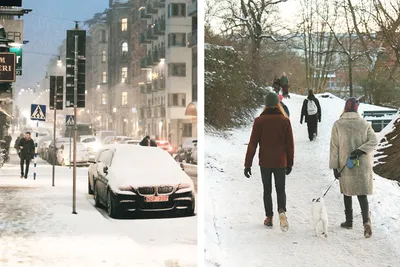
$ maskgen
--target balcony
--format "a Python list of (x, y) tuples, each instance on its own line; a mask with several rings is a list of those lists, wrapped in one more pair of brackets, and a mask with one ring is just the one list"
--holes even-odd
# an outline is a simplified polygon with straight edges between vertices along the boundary
[(152, 58), (147, 56), (148, 57), (143, 57), (145, 58), (141, 59), (141, 69), (144, 70), (151, 69), (152, 67)]
[(145, 7), (141, 7), (139, 10), (139, 18), (142, 20), (147, 20), (152, 18), (152, 15), (147, 12)]
[(155, 34), (155, 26), (149, 26), (147, 30), (146, 31), (146, 38), (151, 41), (159, 39), (158, 38)]
[(190, 33), (188, 33), (187, 38), (187, 45), (189, 48), (193, 47), (197, 45), (197, 31), (197, 30)]
[(150, 3), (152, 4), (147, 4), (145, 9), (148, 16), (149, 15), (151, 16), (158, 13), (157, 9), (154, 7), (156, 6), (155, 3)]
[(155, 2), (155, 7), (160, 8), (165, 8), (165, 2), (167, 1), (163, 0), (157, 0), (153, 1)]
[(139, 43), (143, 45), (144, 44), (151, 44), (152, 40), (147, 38), (147, 32), (143, 32), (145, 33), (141, 33), (139, 39)]
[(155, 50), (153, 53), (153, 65), (156, 65), (160, 63), (161, 61), (161, 59), (165, 59), (165, 50), (166, 49), (162, 48), (159, 50)]
[(192, 2), (188, 4), (187, 10), (188, 12), (188, 16), (192, 16), (197, 15), (197, 0), (192, 0)]
[(162, 17), (158, 19), (155, 24), (154, 29), (154, 34), (157, 35), (165, 35), (166, 26), (166, 22), (164, 17)]

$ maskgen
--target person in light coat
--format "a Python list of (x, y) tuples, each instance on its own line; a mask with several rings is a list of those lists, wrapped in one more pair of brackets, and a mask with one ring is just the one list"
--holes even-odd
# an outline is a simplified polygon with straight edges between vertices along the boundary
[[(377, 138), (375, 133), (370, 124), (362, 118), (358, 113), (358, 102), (356, 98), (349, 98), (346, 102), (344, 111), (339, 120), (336, 121), (333, 126), (330, 145), (330, 169), (333, 169), (335, 177), (339, 179), (341, 192), (344, 196), (345, 213), (346, 221), (340, 225), (342, 228), (351, 229), (353, 224), (352, 196), (357, 196), (361, 208), (364, 228), (364, 236), (367, 238), (372, 235), (369, 207), (367, 195), (373, 195), (373, 189), (372, 153), (377, 144)], [(360, 165), (353, 168), (344, 167), (348, 158), (351, 155), (358, 158)]]

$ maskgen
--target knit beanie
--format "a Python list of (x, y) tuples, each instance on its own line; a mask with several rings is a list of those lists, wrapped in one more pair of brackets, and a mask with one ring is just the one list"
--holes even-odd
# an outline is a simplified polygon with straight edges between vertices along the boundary
[(358, 111), (359, 103), (357, 99), (353, 97), (352, 97), (348, 99), (345, 104), (345, 112), (356, 112)]
[(283, 99), (283, 97), (280, 93), (279, 96), (280, 101), (284, 100)]
[(268, 107), (272, 107), (277, 106), (280, 102), (278, 95), (275, 93), (271, 93), (273, 92), (269, 93), (266, 97), (266, 106)]

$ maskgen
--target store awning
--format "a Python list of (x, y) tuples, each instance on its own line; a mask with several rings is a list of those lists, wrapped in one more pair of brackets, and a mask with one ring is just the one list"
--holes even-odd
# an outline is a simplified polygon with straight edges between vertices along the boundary
[(197, 102), (193, 102), (189, 103), (187, 107), (186, 106), (185, 116), (190, 116), (197, 117)]

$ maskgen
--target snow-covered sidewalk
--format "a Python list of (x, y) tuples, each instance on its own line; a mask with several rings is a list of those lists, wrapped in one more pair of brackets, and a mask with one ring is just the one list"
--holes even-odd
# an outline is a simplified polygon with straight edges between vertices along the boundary
[[(373, 235), (371, 239), (364, 239), (361, 214), (357, 200), (353, 198), (354, 220), (354, 230), (341, 229), (339, 225), (344, 219), (344, 209), (342, 196), (336, 182), (325, 198), (325, 202), (330, 220), (327, 239), (317, 237), (312, 227), (311, 200), (322, 195), (334, 179), (332, 171), (328, 169), (329, 143), (333, 122), (339, 118), (344, 106), (344, 101), (336, 98), (319, 98), (322, 108), (322, 121), (319, 125), (318, 141), (312, 142), (308, 140), (306, 124), (300, 125), (300, 111), (304, 97), (293, 95), (291, 99), (283, 101), (289, 106), (295, 139), (295, 164), (292, 172), (287, 178), (287, 214), (290, 227), (289, 232), (284, 233), (279, 230), (278, 216), (275, 216), (274, 229), (266, 229), (263, 225), (264, 215), (262, 197), (262, 186), (257, 155), (253, 163), (253, 175), (249, 180), (243, 176), (243, 164), (252, 125), (232, 132), (232, 136), (227, 139), (206, 135), (205, 146), (206, 162), (205, 182), (207, 194), (205, 208), (205, 236), (206, 266), (234, 267), (239, 266), (286, 266), (306, 267), (317, 266), (357, 266), (370, 267), (381, 266), (399, 266), (400, 254), (398, 247), (400, 239), (400, 187), (395, 183), (377, 176), (374, 178), (375, 194), (369, 197), (372, 216)], [(376, 110), (382, 108), (361, 104), (360, 110)], [(274, 209), (276, 209), (276, 195), (273, 191)]]
[[(34, 181), (31, 176), (28, 180), (19, 178), (19, 166), (13, 165), (6, 165), (0, 169), (0, 266), (5, 267), (32, 266), (36, 267), (75, 266), (166, 266), (156, 261), (150, 252), (145, 250), (131, 239), (113, 227), (112, 223), (104, 218), (85, 198), (86, 194), (79, 190), (77, 194), (77, 215), (72, 215), (72, 170), (65, 168), (57, 168), (56, 187), (51, 187), (51, 166), (43, 164), (38, 166), (38, 178)], [(78, 169), (78, 188), (86, 188), (87, 179), (85, 175), (86, 169)]]

